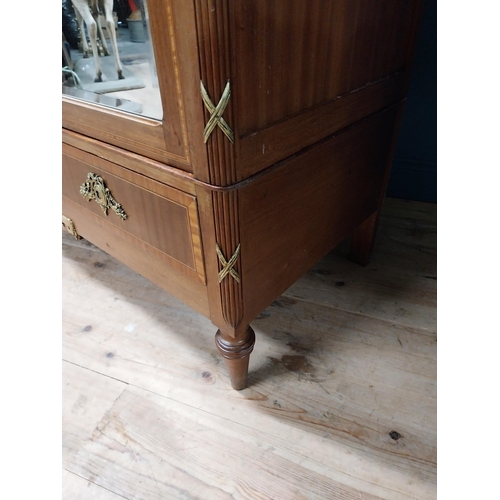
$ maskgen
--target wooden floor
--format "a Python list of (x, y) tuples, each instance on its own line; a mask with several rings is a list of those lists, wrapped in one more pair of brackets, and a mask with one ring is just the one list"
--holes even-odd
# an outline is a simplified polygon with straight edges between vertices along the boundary
[(315, 266), (252, 323), (257, 339), (250, 363), (249, 389), (239, 392), (233, 391), (214, 343), (215, 329), (208, 320), (87, 242), (77, 241), (63, 232), (63, 499), (183, 499), (215, 500), (220, 499), (436, 499), (436, 205), (387, 199), (371, 264), (364, 269), (346, 260), (348, 242), (343, 243)]

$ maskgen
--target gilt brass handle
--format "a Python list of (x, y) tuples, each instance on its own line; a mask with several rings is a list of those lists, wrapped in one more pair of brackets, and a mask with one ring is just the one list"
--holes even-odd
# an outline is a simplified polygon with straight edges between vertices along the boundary
[(70, 218), (66, 217), (63, 214), (62, 219), (62, 225), (68, 232), (74, 236), (76, 240), (82, 239), (81, 238), (77, 232), (73, 222)]
[(108, 212), (108, 209), (112, 209), (122, 220), (127, 220), (127, 215), (118, 202), (113, 197), (110, 191), (106, 186), (103, 178), (91, 172), (88, 172), (87, 179), (85, 182), (80, 188), (80, 192), (85, 199), (89, 201), (94, 200), (96, 201), (103, 211), (106, 216)]

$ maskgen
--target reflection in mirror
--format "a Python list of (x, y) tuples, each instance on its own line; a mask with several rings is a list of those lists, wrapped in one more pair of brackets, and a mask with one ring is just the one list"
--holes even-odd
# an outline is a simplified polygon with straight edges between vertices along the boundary
[(149, 21), (146, 0), (63, 0), (63, 27), (63, 48), (62, 52), (63, 94), (140, 115), (160, 120), (163, 115), (153, 50), (149, 30)]

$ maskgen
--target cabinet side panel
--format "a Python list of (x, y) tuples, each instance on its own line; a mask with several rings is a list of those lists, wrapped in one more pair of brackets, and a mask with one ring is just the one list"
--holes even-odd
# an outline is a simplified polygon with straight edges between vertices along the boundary
[(242, 190), (240, 194), (241, 241), (243, 267), (242, 279), (246, 321), (250, 321), (305, 272), (337, 244), (350, 234), (352, 230), (376, 210), (382, 193), (398, 116), (402, 103), (379, 112), (287, 161), (271, 173), (260, 178)]
[(402, 73), (398, 73), (384, 80), (331, 101), (319, 107), (311, 109), (286, 120), (281, 121), (255, 133), (246, 136), (239, 140), (238, 171), (240, 178), (244, 179), (320, 140), (379, 110), (404, 98), (406, 75)]
[(290, 2), (259, 0), (236, 0), (232, 2), (233, 19), (231, 36), (234, 40), (233, 69), (235, 77), (234, 92), (237, 102), (239, 135), (243, 136), (336, 98), (405, 69), (416, 9), (418, 2), (414, 0), (335, 0), (297, 0)]

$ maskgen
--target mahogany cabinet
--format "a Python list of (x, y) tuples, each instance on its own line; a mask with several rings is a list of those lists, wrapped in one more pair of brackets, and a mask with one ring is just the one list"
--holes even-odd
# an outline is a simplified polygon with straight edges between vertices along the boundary
[[(255, 317), (339, 242), (351, 234), (351, 258), (363, 265), (369, 261), (409, 81), (409, 67), (421, 6), (417, 0), (148, 0), (144, 18), (154, 55), (152, 76), (161, 112), (158, 116), (129, 106), (138, 90), (128, 89), (127, 100), (118, 94), (87, 91), (63, 84), (62, 207), (63, 225), (77, 236), (85, 238), (211, 319), (217, 328), (216, 345), (225, 360), (234, 389), (244, 388), (255, 336), (250, 324)], [(125, 68), (127, 56), (120, 53), (126, 42), (118, 36), (118, 49)], [(119, 77), (110, 73), (108, 83)]]

